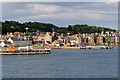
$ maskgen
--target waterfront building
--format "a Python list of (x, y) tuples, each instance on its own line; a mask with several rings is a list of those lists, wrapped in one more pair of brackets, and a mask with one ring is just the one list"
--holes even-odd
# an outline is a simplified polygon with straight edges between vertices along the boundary
[(102, 44), (103, 42), (103, 37), (99, 35), (97, 38), (96, 43), (98, 44)]
[(105, 38), (108, 42), (113, 43), (118, 43), (119, 41), (119, 33), (115, 33), (117, 32), (113, 33), (112, 31), (112, 33), (108, 35), (108, 31), (107, 34), (106, 33)]
[(57, 46), (57, 47), (61, 45), (59, 43), (56, 39), (55, 42), (54, 40), (50, 46)]
[(39, 36), (33, 35), (32, 34), (33, 41), (37, 41), (38, 37)]
[(32, 45), (32, 41), (30, 40), (22, 40), (15, 38), (13, 38), (13, 45), (16, 46), (31, 46)]
[(68, 35), (71, 33), (69, 32), (66, 34), (61, 33), (61, 34), (53, 32), (51, 35), (50, 32), (38, 32), (37, 33), (39, 33), (39, 36), (36, 32), (32, 33), (29, 33), (29, 35), (25, 35), (24, 33), (16, 32), (14, 32), (13, 35), (11, 31), (10, 34), (8, 32), (7, 35), (2, 35), (1, 37), (3, 41), (4, 39), (4, 42), (10, 44), (10, 45), (13, 44), (16, 46), (21, 46), (32, 45), (32, 41), (34, 44), (35, 45), (40, 46), (44, 45), (49, 46), (80, 46), (81, 44), (84, 45), (94, 45), (94, 43), (103, 45), (105, 43), (118, 43), (120, 41), (119, 36), (120, 36), (119, 32), (108, 32), (108, 30), (105, 34), (102, 30), (101, 34), (99, 33), (94, 33), (96, 34), (92, 33), (91, 34), (85, 33), (82, 34), (78, 33), (80, 34)]
[(10, 33), (8, 32), (7, 32), (7, 37), (13, 37), (14, 36), (11, 31)]
[(44, 40), (44, 41), (48, 41), (52, 42), (52, 35), (51, 37), (50, 32), (45, 32), (47, 33), (42, 33), (39, 35), (37, 40), (39, 41)]
[(92, 44), (94, 43), (94, 36), (95, 35), (91, 34), (87, 37), (87, 43)]
[(6, 44), (5, 45), (4, 41), (0, 41), (0, 47), (4, 47)]
[(77, 38), (77, 43), (80, 44), (82, 43), (82, 39), (83, 35), (79, 33), (78, 35), (77, 33), (78, 40)]
[(77, 44), (77, 40), (75, 36), (74, 35), (72, 36), (67, 36), (66, 39), (70, 44), (69, 46), (76, 46)]
[(13, 45), (13, 40), (11, 38), (10, 36), (9, 39), (6, 41), (12, 43)]

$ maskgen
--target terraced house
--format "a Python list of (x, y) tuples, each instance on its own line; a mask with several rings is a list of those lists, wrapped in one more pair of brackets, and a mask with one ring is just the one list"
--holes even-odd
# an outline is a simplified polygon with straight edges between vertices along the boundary
[[(105, 32), (104, 34), (103, 30), (101, 33), (94, 33), (96, 34), (92, 33), (91, 34), (85, 33), (82, 34), (78, 33), (80, 34), (75, 34), (70, 36), (69, 34), (58, 33), (54, 32), (53, 33), (47, 32), (42, 32), (29, 33), (29, 35), (26, 35), (26, 33), (15, 32), (13, 33), (11, 32), (6, 34), (8, 35), (1, 35), (2, 37), (2, 39), (0, 39), (6, 43), (10, 43), (10, 45), (19, 46), (23, 46), (32, 45), (34, 46), (36, 44), (38, 46), (44, 45), (47, 46), (45, 45), (50, 46), (74, 46), (89, 45), (104, 45), (106, 42), (106, 44), (111, 43), (116, 44), (120, 42), (119, 35), (120, 37), (120, 33), (118, 32)], [(37, 33), (37, 35), (35, 34)]]

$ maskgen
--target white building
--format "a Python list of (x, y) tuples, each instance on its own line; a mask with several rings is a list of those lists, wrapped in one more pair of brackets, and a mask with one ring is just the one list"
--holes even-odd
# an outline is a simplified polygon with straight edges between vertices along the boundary
[(11, 38), (10, 36), (9, 39), (6, 41), (12, 43), (13, 45), (13, 40)]
[(1, 40), (0, 47), (4, 47), (6, 44), (2, 41)]

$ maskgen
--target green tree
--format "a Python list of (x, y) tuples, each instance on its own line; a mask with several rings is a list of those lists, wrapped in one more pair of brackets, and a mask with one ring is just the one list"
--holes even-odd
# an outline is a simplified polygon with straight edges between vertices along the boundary
[[(36, 22), (30, 22), (20, 23), (16, 21), (4, 21), (6, 22), (2, 22), (2, 33), (5, 34), (8, 32), (16, 32), (17, 31), (22, 32), (26, 32), (25, 28), (28, 27), (29, 28), (29, 32), (34, 32), (38, 30), (42, 32), (53, 32), (54, 31), (60, 33), (65, 33), (66, 34), (68, 32), (72, 33), (70, 34), (85, 33), (97, 33), (95, 32), (100, 33), (101, 33), (101, 32), (104, 28), (105, 33), (107, 31), (111, 31), (116, 32), (116, 30), (115, 29), (105, 28), (94, 26), (90, 26), (86, 24), (82, 24), (80, 25), (78, 24), (74, 25), (70, 25), (67, 27), (59, 27), (54, 25), (50, 23), (46, 23)], [(11, 28), (12, 25), (14, 28)]]
[(72, 28), (70, 24), (68, 27), (68, 31), (72, 31)]

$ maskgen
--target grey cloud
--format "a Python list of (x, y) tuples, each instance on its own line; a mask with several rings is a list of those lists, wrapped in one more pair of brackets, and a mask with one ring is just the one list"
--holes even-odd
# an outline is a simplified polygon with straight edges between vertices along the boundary
[(118, 2), (120, 0), (43, 0), (45, 1), (41, 0), (2, 0), (2, 2)]
[[(3, 3), (3, 21), (8, 20), (16, 20), (22, 22), (31, 21), (50, 22), (60, 26), (65, 26), (69, 24), (76, 24), (86, 23), (96, 25), (103, 25), (114, 26), (116, 23), (117, 25), (117, 3), (111, 3), (109, 2), (105, 3), (101, 2), (93, 3), (85, 2), (71, 3), (73, 2), (68, 3), (64, 2), (60, 3), (47, 3), (39, 2), (41, 3), (31, 2), (22, 2), (18, 3)], [(113, 23), (114, 25), (112, 25)], [(114, 5), (111, 5), (112, 4)]]

